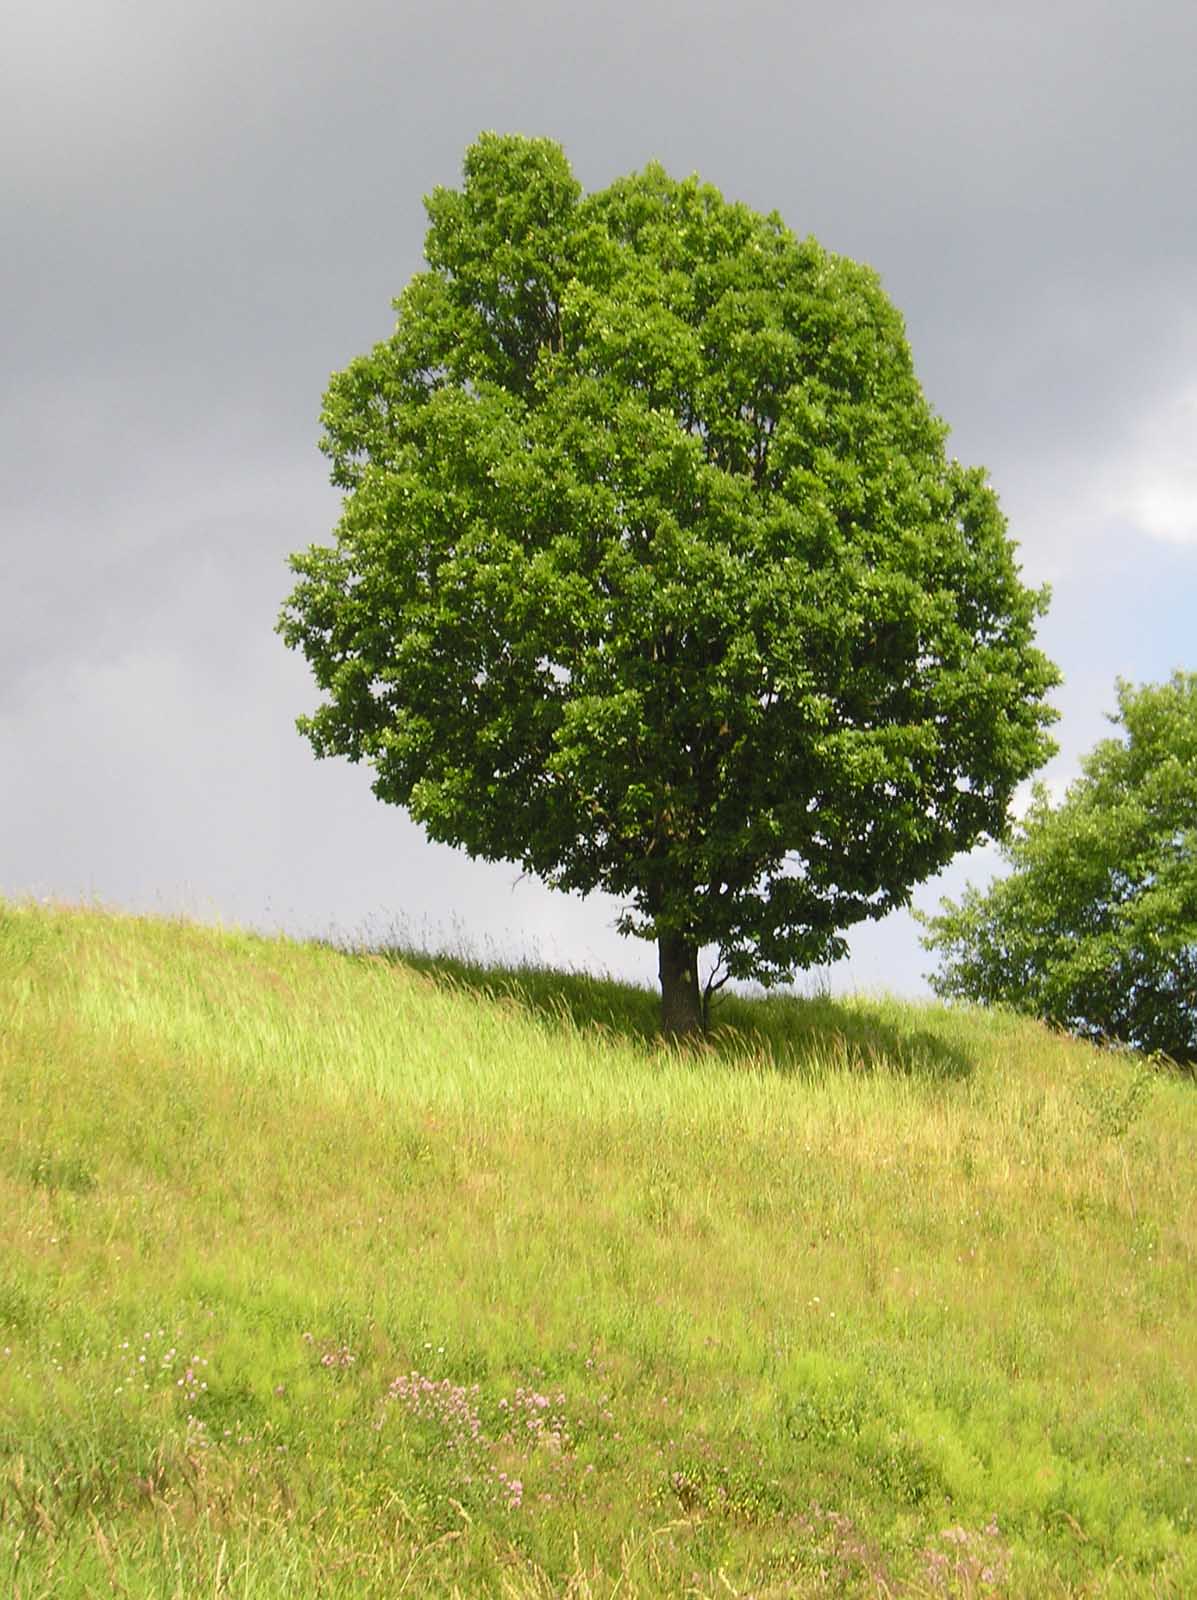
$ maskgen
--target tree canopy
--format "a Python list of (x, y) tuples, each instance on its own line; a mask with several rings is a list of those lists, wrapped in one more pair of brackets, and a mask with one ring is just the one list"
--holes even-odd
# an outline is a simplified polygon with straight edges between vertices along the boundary
[(345, 501), (334, 541), (291, 558), (298, 581), (279, 619), (284, 641), (303, 650), (325, 699), (298, 724), (316, 753), (369, 762), (378, 798), (405, 807), (432, 837), (487, 859), (512, 861), (564, 891), (604, 890), (624, 900), (620, 930), (658, 942), (667, 1030), (699, 1026), (698, 951), (713, 946), (720, 974), (771, 982), (844, 952), (843, 928), (905, 903), (912, 887), (983, 836), (1001, 834), (1013, 789), (1050, 753), (1045, 698), (1056, 672), (1032, 642), (1046, 595), (1023, 587), (996, 496), (981, 469), (958, 465), (915, 376), (902, 322), (873, 272), (692, 179), (674, 181), (658, 164), (584, 196), (559, 146), (547, 140), (485, 134), (467, 151), (461, 189), (437, 189), (427, 201), (426, 266), (399, 296), (393, 334), (332, 378), (324, 401), (322, 443)]
[(959, 904), (945, 900), (939, 915), (927, 919), (926, 946), (939, 954), (942, 966), (932, 981), (939, 994), (987, 1003), (1000, 1002), (1082, 1035), (1165, 1053), (1178, 1061), (1197, 1062), (1197, 674), (1177, 672), (1166, 684), (1135, 688), (1120, 681), (1115, 722), (1122, 736), (1101, 741), (1082, 763), (1082, 775), (1054, 807), (1045, 788), (1037, 785), (1032, 805), (1004, 850), (1012, 871), (984, 892), (969, 888)]

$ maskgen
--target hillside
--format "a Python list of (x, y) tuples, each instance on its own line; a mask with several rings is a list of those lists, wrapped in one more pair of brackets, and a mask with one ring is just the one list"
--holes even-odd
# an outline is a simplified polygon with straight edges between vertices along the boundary
[(653, 1041), (653, 995), (563, 974), (487, 972), (425, 958), (360, 954), (172, 922), (0, 903), (0, 1584), (16, 1596), (423, 1596), (1178, 1595), (1197, 1594), (1197, 1085), (1002, 1015), (865, 1001), (727, 1000), (712, 1047), (684, 1056)]

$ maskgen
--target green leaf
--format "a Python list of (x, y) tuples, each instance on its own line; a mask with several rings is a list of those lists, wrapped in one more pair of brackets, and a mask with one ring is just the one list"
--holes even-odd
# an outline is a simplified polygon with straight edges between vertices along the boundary
[(325, 700), (301, 728), (317, 753), (368, 761), (380, 799), (408, 808), (434, 838), (519, 865), (565, 889), (623, 896), (625, 929), (671, 944), (679, 971), (706, 945), (737, 975), (772, 981), (843, 951), (842, 929), (905, 902), (911, 887), (983, 837), (1001, 835), (1013, 789), (1049, 755), (1047, 694), (1057, 676), (1032, 639), (1046, 596), (1023, 587), (999, 505), (983, 473), (946, 459), (946, 430), (920, 392), (900, 318), (872, 272), (691, 179), (675, 181), (657, 164), (585, 196), (554, 143), (486, 134), (466, 152), (462, 186), (428, 199), (427, 266), (398, 297), (393, 334), (332, 378), (323, 403), (324, 447), (346, 500), (332, 546), (294, 558), (298, 582), (279, 620), (284, 640), (304, 652)]

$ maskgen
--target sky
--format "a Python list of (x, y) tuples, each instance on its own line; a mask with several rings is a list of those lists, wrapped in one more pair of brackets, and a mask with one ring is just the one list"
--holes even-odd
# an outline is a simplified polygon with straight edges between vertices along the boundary
[[(330, 541), (340, 506), (317, 448), (319, 403), (330, 375), (392, 330), (391, 301), (422, 263), (425, 193), (458, 182), (464, 149), (484, 128), (556, 138), (588, 190), (659, 159), (875, 268), (903, 316), (924, 392), (952, 428), (951, 453), (990, 469), (1028, 582), (1053, 587), (1038, 640), (1062, 670), (1056, 756), (1042, 774), (1060, 794), (1108, 723), (1117, 676), (1149, 682), (1197, 665), (1192, 629), (1197, 577), (1197, 14), (1190, 0), (907, 1), (705, 0), (449, 0), (418, 6), (380, 0), (9, 0), (0, 59), (0, 289), (0, 896), (80, 901), (304, 935), (423, 941), (654, 981), (654, 950), (613, 932), (617, 902), (555, 895), (511, 865), (478, 863), (427, 841), (405, 814), (373, 799), (368, 768), (315, 758), (293, 723), (318, 700), (305, 663), (272, 630), (292, 581), (287, 553)], [(849, 958), (803, 984), (919, 995), (931, 962), (906, 911), (855, 931)], [(915, 892), (920, 907), (990, 878), (1000, 859), (990, 845)]]

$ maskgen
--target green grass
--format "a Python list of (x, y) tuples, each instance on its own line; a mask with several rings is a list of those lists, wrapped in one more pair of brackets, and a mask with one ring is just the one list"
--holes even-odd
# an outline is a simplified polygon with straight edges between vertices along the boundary
[(726, 1000), (711, 1047), (687, 1055), (656, 1043), (651, 993), (545, 970), (502, 972), (429, 957), (361, 954), (162, 921), (0, 903), (0, 1589), (15, 1596), (474, 1596), (1193, 1595), (1197, 1586), (1197, 1087), (1126, 1055), (1102, 1054), (1005, 1015), (876, 1001)]

